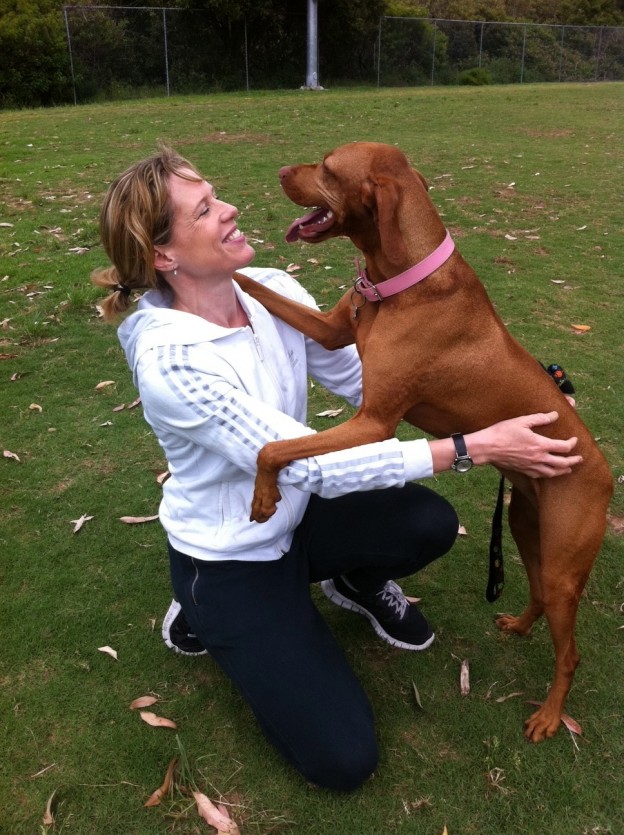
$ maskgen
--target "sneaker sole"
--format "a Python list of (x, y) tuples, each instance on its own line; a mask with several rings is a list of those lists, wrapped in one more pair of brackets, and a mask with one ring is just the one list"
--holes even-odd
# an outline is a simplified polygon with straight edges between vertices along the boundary
[(177, 601), (173, 601), (168, 610), (162, 623), (161, 632), (162, 638), (167, 647), (178, 654), (189, 657), (193, 657), (207, 655), (208, 651), (205, 649), (195, 652), (190, 652), (183, 650), (172, 642), (169, 636), (170, 632), (170, 627), (173, 622), (181, 611), (181, 606)]
[(330, 601), (342, 608), (359, 613), (368, 619), (377, 635), (392, 646), (410, 651), (421, 651), (427, 649), (433, 642), (435, 638), (434, 632), (424, 643), (418, 645), (406, 643), (394, 638), (386, 632), (378, 621), (368, 610), (351, 600), (343, 596), (336, 588), (332, 580), (323, 580), (320, 585), (323, 592)]

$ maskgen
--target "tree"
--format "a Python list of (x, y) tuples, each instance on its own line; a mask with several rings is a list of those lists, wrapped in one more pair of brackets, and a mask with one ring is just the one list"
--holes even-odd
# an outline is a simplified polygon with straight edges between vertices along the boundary
[(50, 105), (68, 101), (71, 91), (68, 50), (63, 19), (59, 3), (54, 0), (0, 0), (0, 53), (2, 57), (0, 64), (0, 107)]

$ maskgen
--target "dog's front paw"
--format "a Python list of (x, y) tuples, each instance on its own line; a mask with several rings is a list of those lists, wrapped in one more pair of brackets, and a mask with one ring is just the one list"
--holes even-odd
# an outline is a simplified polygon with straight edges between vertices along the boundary
[(267, 485), (262, 483), (257, 480), (253, 498), (250, 520), (260, 523), (266, 522), (274, 515), (277, 510), (277, 502), (281, 501), (281, 496), (277, 487), (272, 484)]
[(553, 711), (545, 704), (525, 721), (525, 729), (524, 734), (527, 739), (533, 743), (538, 743), (557, 734), (561, 719), (561, 715), (559, 711)]

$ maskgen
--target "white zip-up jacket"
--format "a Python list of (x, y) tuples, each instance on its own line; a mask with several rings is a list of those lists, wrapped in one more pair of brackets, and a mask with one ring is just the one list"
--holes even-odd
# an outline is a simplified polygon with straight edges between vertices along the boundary
[[(266, 443), (314, 432), (306, 425), (308, 374), (356, 406), (361, 398), (361, 366), (354, 346), (330, 352), (273, 316), (236, 285), (237, 293), (251, 325), (228, 330), (192, 314), (171, 309), (166, 298), (154, 289), (144, 294), (138, 309), (121, 324), (118, 334), (139, 391), (145, 416), (165, 454), (171, 476), (164, 483), (159, 515), (173, 548), (189, 556), (206, 560), (274, 560), (290, 548), (294, 528), (301, 522), (311, 492), (330, 499), (351, 492), (389, 487), (432, 475), (431, 454), (426, 440), (402, 442), (393, 439), (292, 462), (280, 472), (279, 487), (282, 498), (272, 519), (261, 524), (249, 520), (258, 453)], [(279, 270), (246, 268), (243, 272), (288, 297), (314, 307), (313, 298), (288, 274)]]

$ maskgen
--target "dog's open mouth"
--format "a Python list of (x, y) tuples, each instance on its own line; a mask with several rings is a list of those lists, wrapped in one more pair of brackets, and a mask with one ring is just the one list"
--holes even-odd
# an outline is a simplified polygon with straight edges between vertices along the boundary
[(286, 233), (285, 238), (287, 242), (294, 242), (300, 239), (311, 241), (320, 234), (325, 232), (332, 227), (335, 221), (335, 217), (331, 209), (321, 208), (317, 208), (309, 213), (297, 219), (291, 224)]

